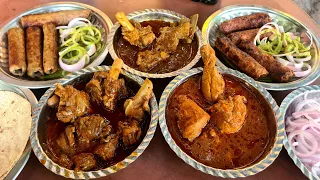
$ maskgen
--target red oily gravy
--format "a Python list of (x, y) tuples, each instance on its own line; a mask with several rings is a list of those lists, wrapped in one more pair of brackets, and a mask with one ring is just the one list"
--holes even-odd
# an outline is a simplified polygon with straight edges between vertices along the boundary
[[(45, 138), (44, 149), (46, 153), (53, 161), (62, 166), (62, 164), (59, 164), (59, 158), (62, 152), (60, 151), (56, 141), (59, 136), (64, 130), (69, 123), (64, 123), (58, 120), (56, 116), (57, 108), (53, 108), (49, 110), (45, 125), (46, 128), (45, 133)], [(127, 97), (123, 97), (117, 104), (117, 108), (112, 112), (105, 110), (100, 104), (91, 103), (92, 107), (92, 111), (87, 115), (94, 114), (99, 115), (103, 117), (108, 121), (109, 121), (113, 129), (112, 133), (116, 133), (118, 128), (117, 123), (126, 119), (126, 118), (123, 106), (126, 99), (131, 98), (139, 91), (140, 85), (130, 79), (125, 78), (125, 82), (128, 93)], [(109, 160), (105, 161), (95, 155), (95, 159), (97, 160), (97, 166), (92, 170), (98, 170), (106, 168), (111, 166), (123, 160), (131, 154), (139, 145), (142, 141), (147, 132), (151, 119), (149, 114), (147, 112), (141, 125), (142, 134), (139, 141), (129, 147), (125, 147), (122, 142), (119, 141), (118, 147), (116, 151), (115, 157)], [(90, 147), (85, 149), (81, 146), (77, 146), (76, 150), (76, 154), (85, 153), (92, 153), (93, 150), (99, 143), (98, 139), (90, 143)], [(85, 86), (88, 81), (82, 79), (73, 84), (73, 87), (79, 90), (84, 90)]]
[[(175, 52), (172, 53), (169, 58), (161, 62), (147, 72), (148, 73), (160, 74), (172, 72), (182, 68), (191, 62), (195, 56), (198, 50), (198, 45), (196, 36), (191, 44), (185, 43), (180, 41)], [(152, 43), (143, 49), (139, 49), (139, 47), (131, 45), (130, 43), (125, 40), (121, 34), (121, 27), (116, 33), (114, 37), (114, 41), (113, 43), (115, 51), (119, 58), (123, 60), (125, 64), (134, 69), (141, 71), (136, 63), (139, 52), (147, 50), (151, 50), (155, 47), (156, 41), (155, 39)], [(149, 21), (140, 22), (143, 27), (150, 25), (152, 29), (157, 38), (160, 34), (159, 29), (162, 27), (170, 26), (170, 23), (168, 22), (157, 20), (153, 20)]]
[[(246, 97), (247, 101), (247, 114), (244, 125), (242, 127), (238, 132), (231, 134), (220, 134), (219, 130), (215, 127), (215, 122), (217, 117), (212, 116), (208, 123), (202, 131), (201, 135), (191, 142), (183, 138), (177, 125), (177, 115), (179, 105), (176, 98), (180, 95), (186, 95), (194, 101), (210, 114), (207, 109), (213, 105), (206, 101), (201, 91), (201, 75), (195, 75), (176, 88), (170, 97), (168, 103), (166, 110), (166, 120), (169, 131), (173, 139), (182, 150), (194, 159), (199, 162), (214, 168), (225, 169), (233, 169), (246, 167), (264, 158), (268, 153), (270, 151), (275, 140), (276, 129), (275, 116), (267, 101), (255, 90), (250, 88), (232, 76), (228, 75), (223, 75), (226, 85), (224, 95), (225, 97), (239, 95)], [(212, 129), (215, 129), (219, 138), (210, 137), (209, 132)]]

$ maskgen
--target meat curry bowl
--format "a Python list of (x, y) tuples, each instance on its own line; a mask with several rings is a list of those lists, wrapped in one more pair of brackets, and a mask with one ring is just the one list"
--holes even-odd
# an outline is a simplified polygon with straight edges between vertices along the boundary
[(208, 100), (206, 91), (211, 88), (211, 95), (215, 92), (219, 91), (219, 83), (216, 81), (213, 86), (207, 88), (204, 84), (209, 80), (206, 75), (206, 62), (204, 74), (202, 68), (197, 68), (189, 70), (176, 77), (166, 88), (163, 93), (159, 105), (159, 122), (163, 136), (173, 151), (183, 160), (194, 168), (211, 175), (227, 178), (231, 178), (246, 177), (260, 172), (272, 164), (278, 155), (282, 147), (282, 141), (284, 138), (284, 127), (283, 122), (278, 119), (280, 114), (276, 102), (268, 92), (249, 77), (239, 72), (230, 69), (217, 67), (217, 72), (221, 73), (222, 81), (224, 81), (225, 90), (221, 92), (221, 96), (215, 101)]
[[(30, 138), (33, 150), (40, 162), (48, 169), (57, 174), (67, 178), (80, 179), (87, 179), (103, 177), (116, 172), (124, 168), (137, 159), (147, 147), (151, 140), (156, 129), (158, 118), (158, 111), (156, 99), (152, 91), (152, 82), (146, 78), (145, 82), (142, 78), (121, 70), (122, 62), (117, 60), (113, 64), (111, 68), (107, 66), (99, 66), (80, 70), (68, 75), (55, 86), (51, 87), (41, 98), (37, 107), (33, 113), (33, 117), (32, 128)], [(103, 90), (99, 92), (99, 88)]]
[(201, 32), (197, 26), (198, 18), (198, 14), (187, 17), (172, 11), (159, 9), (145, 9), (145, 10), (133, 12), (127, 16), (122, 12), (119, 12), (115, 15), (118, 20), (118, 22), (114, 24), (108, 37), (108, 49), (113, 59), (121, 58), (124, 62), (124, 69), (132, 73), (143, 77), (156, 78), (160, 78), (173, 77), (191, 68), (199, 61), (200, 57), (199, 49), (203, 44), (203, 40)]

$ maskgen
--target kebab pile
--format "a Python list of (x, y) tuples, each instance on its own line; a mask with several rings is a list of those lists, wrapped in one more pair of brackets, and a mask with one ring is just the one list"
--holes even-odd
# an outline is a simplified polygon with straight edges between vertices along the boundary
[[(311, 44), (307, 47), (300, 41), (300, 37), (294, 35), (290, 32), (285, 32), (284, 28), (271, 21), (271, 19), (269, 15), (265, 13), (257, 13), (238, 17), (225, 21), (219, 25), (219, 29), (225, 36), (216, 37), (215, 47), (226, 56), (231, 64), (243, 72), (255, 79), (261, 79), (268, 76), (275, 82), (288, 82), (294, 77), (302, 77), (307, 75), (311, 72), (311, 68), (308, 64), (304, 63), (312, 58), (309, 51)], [(309, 69), (304, 70), (305, 66)], [(285, 57), (286, 59), (280, 58)]]

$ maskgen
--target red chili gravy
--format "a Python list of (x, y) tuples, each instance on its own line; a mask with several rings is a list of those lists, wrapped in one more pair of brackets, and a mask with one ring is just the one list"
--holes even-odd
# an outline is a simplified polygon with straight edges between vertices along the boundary
[[(212, 105), (206, 101), (201, 91), (201, 75), (194, 75), (185, 82), (176, 88), (170, 97), (168, 103), (166, 110), (166, 119), (168, 128), (171, 135), (174, 140), (181, 149), (190, 156), (199, 162), (212, 167), (222, 169), (231, 169), (245, 167), (250, 165), (264, 158), (271, 149), (275, 139), (276, 129), (275, 117), (273, 111), (268, 105), (266, 100), (255, 90), (249, 88), (232, 76), (226, 75), (223, 76), (226, 84), (224, 95), (227, 96), (241, 95), (246, 97), (247, 101), (247, 116), (244, 124), (239, 132), (232, 134), (220, 134), (214, 123), (216, 121), (212, 116), (209, 122), (202, 131), (202, 134), (192, 142), (190, 142), (182, 137), (182, 136), (177, 125), (177, 116), (179, 104), (176, 99), (179, 95), (186, 95), (197, 103), (201, 107), (206, 110)], [(215, 129), (219, 137), (216, 139), (206, 133), (213, 128)]]
[[(172, 72), (182, 68), (191, 62), (195, 56), (197, 52), (198, 48), (197, 38), (195, 37), (191, 44), (185, 43), (180, 41), (180, 42), (175, 52), (171, 54), (169, 58), (161, 62), (152, 69), (147, 72), (152, 73), (160, 74)], [(114, 41), (113, 43), (116, 54), (123, 60), (125, 64), (134, 69), (141, 71), (136, 63), (139, 52), (147, 50), (152, 50), (155, 46), (156, 40), (145, 48), (140, 50), (139, 47), (131, 45), (129, 42), (124, 39), (121, 33), (121, 27), (116, 33), (114, 37)], [(168, 22), (157, 20), (147, 21), (141, 22), (141, 26), (145, 27), (149, 25), (153, 28), (152, 29), (157, 38), (160, 34), (160, 28), (163, 27), (170, 26), (170, 23)]]
[[(60, 134), (64, 131), (66, 126), (71, 123), (64, 123), (58, 120), (56, 116), (57, 108), (50, 108), (47, 117), (45, 124), (46, 129), (45, 132), (45, 140), (44, 147), (45, 151), (50, 158), (55, 162), (59, 164), (59, 158), (61, 153), (57, 144), (56, 141)], [(106, 111), (102, 106), (97, 104), (91, 103), (93, 112), (89, 114), (98, 114), (105, 118), (111, 124), (114, 134), (117, 130), (117, 123), (126, 119), (124, 110), (123, 105), (126, 99), (134, 96), (138, 92), (140, 85), (129, 79), (125, 78), (124, 77), (128, 93), (128, 97), (121, 98), (117, 104), (117, 108), (112, 112)], [(134, 144), (129, 147), (125, 147), (120, 140), (118, 147), (116, 151), (115, 157), (110, 160), (106, 161), (102, 160), (100, 157), (96, 156), (95, 157), (97, 161), (97, 167), (92, 170), (97, 170), (106, 168), (115, 164), (123, 160), (133, 152), (139, 145), (145, 136), (149, 126), (150, 122), (150, 116), (147, 112), (141, 125), (142, 134), (140, 140)], [(80, 150), (84, 148), (78, 147), (76, 149), (76, 154), (83, 153), (92, 153), (92, 151), (99, 142), (97, 139), (96, 141), (89, 143), (91, 144), (90, 149)], [(89, 78), (85, 79), (82, 79), (76, 82), (73, 87), (79, 90), (84, 90), (86, 84), (89, 80)]]

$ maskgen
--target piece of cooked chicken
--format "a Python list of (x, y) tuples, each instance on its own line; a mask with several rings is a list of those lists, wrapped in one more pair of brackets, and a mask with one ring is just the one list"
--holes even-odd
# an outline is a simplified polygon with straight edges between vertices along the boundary
[(245, 103), (247, 102), (246, 98), (243, 96), (237, 95), (232, 97), (230, 95), (228, 98), (224, 100), (220, 100), (215, 104), (211, 107), (209, 109), (210, 113), (211, 111), (211, 116), (216, 122), (216, 124), (221, 133), (228, 134), (235, 133), (239, 131), (243, 125), (244, 124), (247, 112), (247, 108)]
[(185, 95), (181, 95), (179, 96), (178, 96), (177, 100), (180, 105), (178, 108), (177, 118), (178, 118), (177, 124), (180, 131), (183, 137), (187, 139), (191, 142), (201, 134), (202, 130), (206, 125), (210, 119), (210, 115), (206, 112), (192, 100), (186, 96)]
[(143, 48), (152, 43), (155, 38), (156, 38), (154, 32), (153, 34), (152, 28), (151, 26), (143, 27), (142, 27), (140, 23), (133, 21), (129, 22), (129, 21), (126, 16), (123, 12), (118, 12), (115, 16), (119, 22), (122, 26), (122, 34), (125, 40), (126, 40), (132, 45), (137, 46), (141, 48)]
[(204, 62), (204, 67), (203, 71), (201, 89), (204, 96), (209, 102), (213, 102), (217, 100), (219, 96), (223, 94), (225, 87), (225, 82), (222, 76), (218, 71), (215, 66), (216, 60), (215, 52), (212, 47), (208, 44), (207, 44), (203, 46), (202, 46), (200, 50), (201, 55)]
[(59, 120), (66, 123), (68, 122), (72, 122), (77, 118), (82, 116), (86, 114), (90, 111), (90, 107), (89, 96), (87, 93), (76, 89), (69, 85), (65, 86), (64, 88), (61, 84), (57, 84), (56, 87), (55, 94), (60, 97), (58, 109), (58, 112), (56, 113), (58, 120)]
[(150, 112), (149, 101), (152, 96), (153, 85), (151, 81), (147, 78), (146, 79), (135, 96), (131, 99), (127, 99), (124, 104), (125, 111), (125, 115), (131, 117), (132, 117), (139, 121), (143, 120), (144, 115), (145, 111), (148, 112)]

